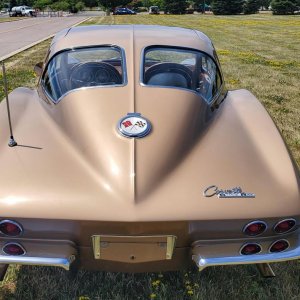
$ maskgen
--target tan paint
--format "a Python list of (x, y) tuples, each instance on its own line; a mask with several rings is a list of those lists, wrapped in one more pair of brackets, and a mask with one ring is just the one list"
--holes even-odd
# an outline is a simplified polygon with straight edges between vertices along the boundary
[[(164, 262), (162, 269), (175, 269), (191, 261), (191, 256), (182, 256), (195, 241), (206, 239), (244, 238), (241, 228), (251, 220), (259, 218), (269, 222), (267, 236), (273, 236), (272, 227), (280, 217), (298, 217), (300, 213), (300, 191), (298, 171), (293, 164), (282, 138), (264, 108), (250, 92), (243, 90), (229, 92), (219, 109), (213, 111), (195, 92), (172, 88), (146, 87), (139, 83), (141, 54), (145, 47), (154, 44), (191, 47), (214, 55), (214, 49), (207, 37), (191, 30), (151, 26), (105, 26), (73, 29), (63, 38), (67, 31), (60, 33), (51, 46), (50, 57), (65, 48), (88, 45), (115, 44), (125, 49), (128, 80), (128, 84), (123, 87), (86, 88), (70, 92), (57, 105), (45, 100), (45, 94), (24, 88), (15, 89), (10, 95), (14, 134), (19, 146), (12, 148), (7, 147), (9, 134), (5, 103), (0, 104), (0, 166), (0, 196), (1, 218), (9, 217), (22, 222), (25, 230), (23, 238), (71, 240), (84, 249), (80, 250), (86, 267), (93, 265), (91, 235), (175, 235), (177, 239), (173, 262)], [(136, 140), (123, 137), (118, 133), (116, 127), (119, 120), (130, 112), (138, 112), (151, 121), (153, 127), (150, 135)], [(246, 192), (256, 193), (254, 199), (220, 199), (215, 196), (210, 198), (204, 197), (203, 192), (209, 185), (216, 185), (221, 189), (228, 189), (239, 186)], [(104, 269), (118, 269), (114, 263), (96, 263), (97, 267)], [(149, 270), (142, 263), (135, 270)], [(141, 257), (139, 261), (150, 261), (145, 257)]]
[[(118, 120), (127, 113), (130, 106), (126, 96), (126, 88), (105, 88), (101, 90), (101, 99), (98, 100), (99, 89), (72, 92), (56, 106), (47, 107), (30, 90), (18, 90), (11, 95), (15, 136), (19, 144), (43, 148), (38, 149), (19, 146), (14, 148), (7, 147), (8, 131), (4, 105), (1, 105), (1, 126), (7, 133), (1, 136), (1, 165), (6, 172), (1, 172), (1, 194), (2, 215), (29, 218), (35, 217), (51, 219), (98, 220), (105, 221), (134, 221), (240, 219), (299, 215), (299, 188), (295, 171), (285, 146), (276, 128), (262, 106), (248, 91), (231, 91), (209, 126), (205, 126), (204, 118), (206, 109), (194, 93), (173, 89), (139, 87), (144, 91), (144, 97), (136, 98), (137, 110), (152, 121), (153, 129), (149, 136), (135, 141), (121, 136), (115, 131)], [(244, 191), (257, 194), (255, 199), (224, 199), (203, 197), (203, 190), (213, 184), (223, 189), (241, 186)], [(25, 99), (26, 93), (30, 99)]]

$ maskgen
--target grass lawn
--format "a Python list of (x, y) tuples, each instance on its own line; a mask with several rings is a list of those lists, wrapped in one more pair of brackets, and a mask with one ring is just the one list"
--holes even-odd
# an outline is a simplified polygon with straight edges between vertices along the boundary
[[(225, 16), (197, 15), (175, 16), (164, 15), (156, 16), (143, 15), (131, 16), (115, 16), (89, 19), (88, 24), (153, 24), (188, 27), (203, 31), (212, 39), (219, 55), (228, 89), (246, 88), (253, 92), (270, 113), (287, 142), (299, 167), (300, 165), (300, 59), (300, 16), (273, 16), (265, 14), (246, 16)], [(287, 263), (275, 264), (274, 269), (278, 276), (273, 279), (261, 279), (254, 266), (236, 266), (209, 268), (202, 273), (192, 270), (160, 274), (121, 274), (81, 271), (73, 277), (63, 270), (43, 267), (10, 267), (8, 276), (0, 286), (0, 299), (148, 299), (252, 299), (300, 299), (300, 263), (296, 261)], [(43, 59), (49, 40), (8, 60), (7, 65), (10, 89), (21, 85), (34, 86), (36, 78), (32, 70), (35, 63)], [(0, 89), (0, 100), (4, 94)]]
[(0, 18), (0, 23), (4, 22), (8, 22), (20, 20), (25, 18), (27, 17), (21, 17), (17, 18), (11, 17), (2, 17), (4, 18)]

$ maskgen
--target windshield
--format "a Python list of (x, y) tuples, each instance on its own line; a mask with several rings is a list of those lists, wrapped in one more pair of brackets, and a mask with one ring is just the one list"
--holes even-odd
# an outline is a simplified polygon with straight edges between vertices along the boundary
[(210, 103), (221, 88), (222, 82), (220, 73), (216, 64), (208, 55), (202, 52), (188, 49), (161, 47), (152, 47), (145, 51), (144, 57), (143, 80), (144, 84), (153, 86), (170, 87), (189, 89), (195, 91), (201, 95), (206, 101)]
[(122, 85), (124, 82), (124, 66), (122, 53), (120, 49), (116, 47), (94, 47), (92, 48), (84, 48), (69, 50), (60, 53), (53, 57), (49, 63), (43, 76), (42, 81), (47, 94), (56, 102), (65, 94), (71, 90), (83, 87), (106, 86), (113, 86)]

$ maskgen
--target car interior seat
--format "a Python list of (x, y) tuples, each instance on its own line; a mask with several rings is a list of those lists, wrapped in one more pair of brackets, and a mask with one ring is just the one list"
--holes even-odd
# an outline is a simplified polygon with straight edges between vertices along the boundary
[(186, 88), (190, 89), (192, 85), (192, 71), (187, 67), (181, 64), (177, 63), (159, 63), (152, 66), (146, 70), (144, 77), (144, 83), (150, 85), (164, 86), (177, 87)]

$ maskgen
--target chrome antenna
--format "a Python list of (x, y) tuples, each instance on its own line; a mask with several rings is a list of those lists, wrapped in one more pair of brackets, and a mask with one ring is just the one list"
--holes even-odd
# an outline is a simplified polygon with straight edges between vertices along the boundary
[(8, 92), (8, 88), (6, 74), (5, 65), (3, 60), (2, 62), (3, 79), (4, 83), (4, 90), (6, 99), (7, 109), (8, 117), (10, 132), (10, 137), (9, 141), (8, 146), (11, 147), (17, 146), (17, 142), (14, 140), (12, 128), (11, 121), (10, 108), (9, 103)]

